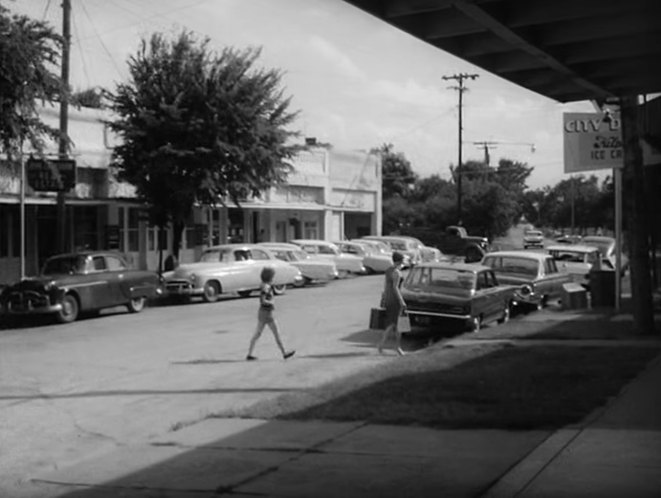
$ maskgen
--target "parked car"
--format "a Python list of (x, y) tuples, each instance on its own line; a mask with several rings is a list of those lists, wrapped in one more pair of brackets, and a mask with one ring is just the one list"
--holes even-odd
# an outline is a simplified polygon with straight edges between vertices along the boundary
[(53, 314), (60, 323), (74, 322), (83, 312), (92, 312), (111, 307), (126, 305), (129, 311), (135, 313), (140, 312), (145, 306), (147, 299), (159, 296), (162, 292), (162, 282), (160, 276), (154, 272), (131, 269), (123, 256), (117, 253), (97, 251), (86, 251), (58, 255), (48, 258), (44, 264), (38, 277), (24, 279), (16, 284), (5, 287), (0, 295), (0, 308), (9, 315)]
[(338, 278), (344, 278), (351, 274), (365, 274), (366, 270), (360, 257), (342, 253), (334, 243), (326, 241), (314, 239), (295, 239), (290, 242), (296, 244), (309, 254), (330, 260), (336, 263), (338, 271)]
[(390, 258), (392, 258), (392, 250), (388, 244), (382, 241), (376, 240), (361, 239), (357, 238), (358, 239), (350, 239), (351, 242), (359, 242), (370, 246), (376, 249), (379, 254), (386, 255)]
[[(583, 244), (597, 247), (602, 255), (602, 268), (615, 270), (616, 266), (616, 241), (614, 237), (602, 236), (587, 236), (582, 239)], [(629, 268), (629, 258), (623, 253), (621, 253), (621, 274), (624, 275)]]
[(171, 297), (201, 297), (206, 302), (216, 302), (221, 294), (236, 293), (244, 297), (259, 289), (261, 282), (260, 273), (265, 266), (272, 266), (275, 270), (273, 289), (275, 294), (283, 294), (288, 285), (301, 286), (304, 281), (300, 270), (294, 266), (279, 259), (265, 247), (254, 244), (242, 244), (236, 243), (209, 247), (203, 251), (199, 262), (179, 265), (174, 271), (164, 274), (167, 295)]
[(335, 262), (320, 258), (313, 257), (294, 244), (271, 242), (265, 242), (258, 245), (267, 247), (276, 257), (298, 268), (302, 274), (305, 284), (309, 284), (313, 282), (327, 282), (338, 277), (338, 271)]
[(601, 269), (601, 255), (597, 247), (580, 244), (581, 245), (554, 245), (547, 248), (548, 253), (553, 257), (559, 270), (565, 272), (570, 275), (573, 281), (580, 284), (589, 290), (589, 274), (592, 269)]
[(580, 235), (576, 235), (564, 234), (555, 238), (555, 242), (558, 244), (576, 244), (581, 242), (582, 238)]
[(366, 240), (380, 241), (386, 243), (392, 251), (400, 252), (404, 257), (403, 265), (405, 268), (413, 266), (422, 262), (422, 255), (420, 250), (420, 246), (408, 237), (394, 236), (381, 236), (371, 235), (360, 238)]
[(523, 249), (528, 249), (529, 247), (533, 247), (544, 248), (544, 236), (542, 232), (538, 230), (525, 230), (523, 237)]
[(521, 251), (498, 251), (486, 254), (481, 263), (493, 269), (499, 282), (518, 286), (514, 298), (514, 304), (518, 306), (531, 307), (541, 310), (550, 300), (562, 297), (563, 284), (571, 282), (571, 277), (566, 273), (559, 271), (555, 261), (551, 255), (536, 252)]
[(492, 269), (478, 264), (454, 263), (443, 262), (439, 263), (421, 263), (411, 270), (403, 282), (401, 291), (407, 307), (408, 314), (414, 324), (430, 323), (435, 319), (447, 319), (460, 320), (470, 331), (479, 331), (482, 326), (493, 321), (500, 323), (508, 321), (516, 287), (511, 285), (501, 285)]
[(383, 273), (393, 264), (392, 259), (392, 254), (381, 253), (377, 248), (364, 242), (348, 241), (338, 241), (333, 243), (335, 243), (342, 253), (350, 254), (362, 258), (363, 265), (368, 273)]

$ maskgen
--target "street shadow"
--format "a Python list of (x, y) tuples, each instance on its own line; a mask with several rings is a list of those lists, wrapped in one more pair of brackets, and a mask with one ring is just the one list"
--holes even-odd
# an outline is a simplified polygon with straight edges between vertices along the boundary
[[(190, 440), (174, 431), (161, 439), (173, 442), (151, 447), (150, 452), (161, 451), (157, 462), (137, 469), (124, 464), (125, 473), (111, 480), (98, 483), (98, 468), (104, 468), (104, 461), (78, 465), (61, 479), (34, 479), (39, 484), (61, 492), (79, 488), (59, 496), (70, 498), (118, 496), (175, 496), (184, 490), (200, 496), (218, 494), (288, 494), (292, 482), (306, 474), (306, 492), (317, 486), (327, 490), (333, 479), (351, 480), (349, 489), (361, 489), (378, 468), (380, 479), (372, 479), (369, 496), (393, 496), (390, 475), (400, 479), (411, 447), (410, 433), (388, 439), (386, 451), (365, 433), (353, 443), (354, 432), (375, 424), (389, 424), (392, 435), (398, 426), (438, 429), (506, 429), (498, 431), (470, 432), (470, 439), (459, 432), (423, 432), (423, 440), (437, 448), (416, 460), (418, 466), (434, 460), (447, 467), (450, 457), (459, 467), (452, 471), (435, 470), (442, 473), (443, 489), (451, 489), (453, 496), (481, 496), (494, 482), (541, 443), (547, 432), (536, 438), (525, 437), (526, 445), (513, 444), (529, 430), (547, 431), (583, 423), (597, 410), (605, 407), (659, 355), (659, 348), (637, 347), (537, 346), (497, 348), (468, 357), (455, 365), (444, 362), (440, 349), (436, 356), (412, 355), (397, 360), (398, 369), (387, 363), (375, 367), (391, 373), (366, 385), (363, 372), (341, 379), (349, 387), (331, 399), (311, 393), (309, 404), (294, 404), (295, 410), (276, 413), (268, 422), (228, 420), (225, 427), (222, 419), (206, 429), (209, 436), (186, 452)], [(652, 428), (632, 411), (618, 423), (620, 428), (661, 431), (661, 412)], [(428, 491), (418, 496), (437, 496), (428, 492), (439, 485), (434, 472), (424, 472), (413, 481)], [(480, 472), (471, 471), (471, 479), (457, 477), (461, 470), (479, 464)], [(318, 469), (319, 461), (330, 463), (322, 474), (310, 477), (311, 469)], [(275, 395), (273, 406), (285, 407), (288, 394)], [(191, 426), (181, 431), (193, 430), (194, 442), (206, 433)], [(305, 424), (319, 420), (343, 422), (337, 425)], [(462, 449), (442, 450), (450, 439)], [(229, 436), (213, 438), (214, 429)], [(314, 388), (320, 394), (327, 388), (323, 385)], [(548, 329), (564, 328), (565, 324), (555, 324)], [(382, 451), (390, 455), (384, 461)]]

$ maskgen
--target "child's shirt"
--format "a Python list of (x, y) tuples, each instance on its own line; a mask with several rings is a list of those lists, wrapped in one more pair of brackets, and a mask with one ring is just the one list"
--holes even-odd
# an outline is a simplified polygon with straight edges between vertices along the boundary
[(264, 309), (270, 310), (274, 310), (274, 302), (273, 304), (274, 294), (273, 289), (271, 284), (266, 283), (262, 283), (260, 287), (260, 307)]

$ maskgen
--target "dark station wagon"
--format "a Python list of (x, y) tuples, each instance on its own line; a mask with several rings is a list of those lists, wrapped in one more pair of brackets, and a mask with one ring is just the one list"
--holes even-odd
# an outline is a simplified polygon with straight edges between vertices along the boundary
[(53, 256), (46, 261), (39, 276), (25, 279), (13, 285), (5, 287), (0, 295), (0, 306), (2, 311), (9, 315), (53, 314), (59, 322), (64, 323), (75, 321), (81, 312), (89, 312), (126, 304), (130, 312), (140, 312), (144, 307), (147, 299), (155, 297), (162, 293), (161, 277), (155, 272), (131, 269), (121, 254), (111, 252), (87, 251)]
[(402, 285), (401, 290), (412, 324), (424, 324), (432, 323), (440, 319), (451, 319), (460, 322), (471, 331), (479, 331), (483, 324), (494, 321), (503, 323), (509, 320), (515, 287), (508, 285), (500, 285), (494, 272), (491, 268), (476, 264), (454, 263), (438, 263), (431, 262), (419, 264), (410, 271)]

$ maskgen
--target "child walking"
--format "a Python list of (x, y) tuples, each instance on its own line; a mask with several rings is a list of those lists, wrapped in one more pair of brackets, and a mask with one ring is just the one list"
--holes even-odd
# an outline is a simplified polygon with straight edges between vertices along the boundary
[(246, 360), (254, 360), (258, 359), (253, 355), (254, 348), (263, 331), (264, 327), (268, 325), (285, 360), (295, 355), (295, 350), (286, 351), (283, 345), (280, 337), (278, 325), (273, 315), (274, 305), (273, 301), (274, 295), (272, 284), (275, 273), (275, 268), (268, 266), (263, 268), (260, 276), (262, 282), (260, 288), (260, 304), (258, 312), (258, 323), (254, 334), (251, 339), (249, 349)]

